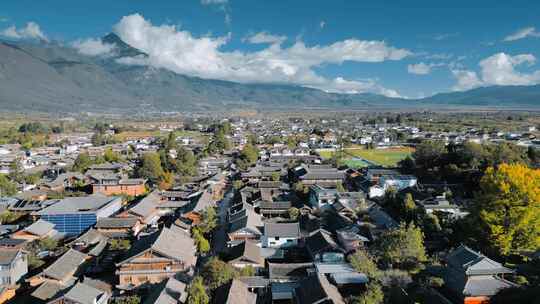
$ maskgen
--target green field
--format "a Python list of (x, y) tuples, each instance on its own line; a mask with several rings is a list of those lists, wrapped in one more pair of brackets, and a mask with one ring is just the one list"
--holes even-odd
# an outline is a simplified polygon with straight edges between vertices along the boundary
[[(379, 164), (383, 166), (391, 167), (396, 166), (398, 162), (410, 155), (415, 150), (411, 148), (402, 147), (404, 148), (375, 149), (369, 150), (361, 148), (345, 149), (345, 153), (350, 156), (345, 159), (346, 164), (351, 167), (362, 167), (367, 166), (367, 163), (356, 159), (352, 159), (352, 157), (357, 157), (362, 158), (375, 163)], [(333, 151), (320, 151), (319, 154), (321, 157), (326, 159), (331, 158), (334, 153)]]

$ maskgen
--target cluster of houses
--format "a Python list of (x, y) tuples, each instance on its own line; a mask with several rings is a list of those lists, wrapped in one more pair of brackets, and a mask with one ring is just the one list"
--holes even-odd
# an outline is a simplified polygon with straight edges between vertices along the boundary
[[(385, 232), (400, 225), (379, 203), (390, 189), (403, 193), (413, 193), (415, 204), (427, 213), (443, 212), (455, 217), (467, 215), (458, 200), (450, 200), (442, 193), (426, 194), (415, 176), (402, 174), (396, 169), (376, 167), (360, 169), (342, 169), (326, 163), (315, 153), (315, 149), (338, 146), (340, 135), (330, 121), (324, 134), (311, 137), (292, 146), (281, 143), (259, 145), (259, 160), (246, 170), (237, 169), (234, 159), (247, 140), (247, 132), (257, 134), (260, 141), (275, 135), (284, 136), (307, 130), (310, 123), (276, 121), (269, 127), (268, 122), (241, 120), (232, 124), (233, 133), (229, 136), (234, 148), (223, 155), (212, 155), (198, 160), (199, 178), (166, 190), (149, 189), (146, 179), (129, 178), (134, 163), (104, 163), (91, 166), (83, 173), (65, 171), (82, 150), (93, 156), (103, 154), (106, 147), (93, 147), (85, 134), (63, 138), (67, 145), (22, 154), (18, 146), (3, 146), (0, 150), (0, 170), (10, 171), (10, 163), (16, 160), (23, 162), (27, 171), (44, 165), (44, 178), (32, 187), (20, 186), (17, 196), (0, 198), (0, 211), (8, 211), (24, 219), (12, 225), (0, 225), (0, 304), (22, 294), (34, 303), (57, 303), (104, 304), (127, 295), (142, 295), (145, 303), (186, 303), (189, 284), (202, 265), (191, 230), (201, 223), (202, 215), (207, 208), (216, 208), (219, 226), (212, 232), (210, 254), (238, 269), (251, 268), (252, 275), (236, 277), (213, 292), (213, 303), (247, 304), (264, 303), (346, 303), (346, 298), (359, 294), (369, 282), (368, 276), (356, 270), (349, 262), (350, 255), (373, 244)], [(459, 303), (484, 303), (500, 289), (516, 286), (503, 278), (514, 271), (467, 247), (461, 245), (445, 256), (444, 286)], [(355, 131), (351, 141), (363, 144), (376, 143), (380, 145), (392, 144), (397, 139), (390, 137), (390, 128), (413, 136), (431, 136), (413, 127), (392, 127), (368, 126)], [(158, 148), (150, 138), (133, 138), (122, 144), (107, 146), (122, 154), (152, 152)], [(87, 185), (90, 194), (51, 198), (50, 193), (61, 193), (78, 185)], [(61, 246), (31, 252), (28, 245), (51, 239)], [(181, 144), (193, 150), (201, 148), (199, 143), (186, 136), (178, 139)], [(39, 259), (45, 263), (31, 270), (29, 265)]]

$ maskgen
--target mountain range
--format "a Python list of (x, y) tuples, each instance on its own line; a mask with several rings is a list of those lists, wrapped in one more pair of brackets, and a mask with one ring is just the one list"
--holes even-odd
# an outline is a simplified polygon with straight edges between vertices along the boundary
[(40, 43), (0, 41), (0, 108), (4, 111), (67, 113), (86, 112), (121, 113), (202, 111), (241, 109), (276, 110), (297, 109), (350, 109), (359, 110), (382, 109), (427, 109), (467, 107), (486, 108), (540, 109), (540, 85), (528, 86), (502, 86), (484, 87), (462, 92), (443, 93), (421, 99), (392, 98), (371, 93), (353, 94), (328, 93), (320, 90), (292, 85), (270, 84), (248, 84), (226, 81), (205, 79), (178, 74), (168, 70), (144, 66), (120, 64), (118, 58), (148, 56), (142, 51), (131, 47), (113, 33), (102, 38), (103, 42), (114, 45), (114, 53), (105, 57), (92, 57), (79, 54), (74, 48), (54, 43)]

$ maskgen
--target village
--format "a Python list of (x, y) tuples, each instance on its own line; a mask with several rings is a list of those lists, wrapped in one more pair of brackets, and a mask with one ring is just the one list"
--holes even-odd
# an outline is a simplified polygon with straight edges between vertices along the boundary
[[(358, 119), (353, 115), (308, 118), (260, 117), (192, 118), (176, 123), (147, 122), (145, 131), (120, 131), (114, 122), (100, 124), (89, 130), (47, 132), (47, 144), (30, 146), (18, 143), (0, 144), (0, 303), (78, 303), (82, 304), (195, 303), (253, 304), (258, 303), (375, 303), (384, 297), (385, 303), (486, 303), (502, 290), (520, 289), (539, 277), (540, 254), (534, 244), (504, 250), (475, 240), (476, 203), (491, 167), (518, 166), (536, 168), (540, 165), (540, 135), (535, 124), (524, 122), (513, 129), (483, 129), (471, 126), (442, 130), (421, 126), (403, 116), (391, 114), (383, 119)], [(47, 126), (29, 123), (17, 131), (25, 136), (39, 136)]]

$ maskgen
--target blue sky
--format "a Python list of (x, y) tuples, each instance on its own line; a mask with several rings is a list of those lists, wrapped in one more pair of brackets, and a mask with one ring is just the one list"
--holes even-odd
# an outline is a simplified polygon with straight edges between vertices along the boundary
[(540, 1), (449, 1), (443, 6), (437, 1), (314, 1), (190, 0), (132, 1), (122, 0), (66, 1), (5, 0), (0, 10), (0, 31), (6, 39), (41, 39), (59, 41), (89, 56), (104, 56), (113, 51), (108, 45), (100, 45), (98, 38), (113, 30), (126, 41), (150, 54), (150, 58), (124, 59), (123, 63), (154, 66), (205, 78), (225, 79), (243, 82), (288, 83), (313, 87), (336, 92), (371, 92), (394, 96), (418, 97), (443, 92), (493, 85), (530, 85), (540, 83), (540, 69), (537, 59), (540, 55)]

